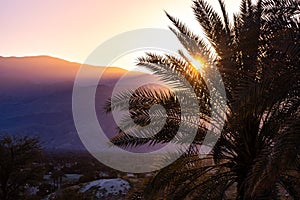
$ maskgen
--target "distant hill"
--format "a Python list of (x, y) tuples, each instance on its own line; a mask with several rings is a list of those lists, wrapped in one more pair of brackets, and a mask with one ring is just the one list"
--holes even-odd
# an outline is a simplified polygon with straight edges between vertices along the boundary
[[(37, 136), (39, 137), (45, 149), (54, 150), (80, 150), (84, 149), (78, 136), (74, 124), (72, 114), (72, 91), (75, 78), (81, 64), (70, 62), (60, 59), (47, 56), (37, 56), (35, 57), (0, 57), (0, 133), (4, 133)], [(129, 72), (121, 68), (111, 67), (107, 68), (103, 67), (88, 66), (91, 68), (91, 77), (97, 73), (93, 73), (99, 70), (103, 72), (102, 78), (98, 85), (96, 97), (98, 117), (105, 131), (110, 136), (114, 135), (116, 126), (111, 116), (103, 115), (102, 109), (105, 102), (111, 95), (114, 85), (120, 77), (126, 74), (128, 78), (127, 83), (135, 82), (138, 78), (144, 80), (149, 79), (149, 75), (138, 72)]]
[[(61, 84), (65, 82), (73, 82), (79, 69), (82, 64), (67, 61), (60, 59), (47, 56), (37, 56), (33, 57), (0, 57), (0, 93), (6, 92), (10, 94), (23, 91), (23, 93), (31, 92), (35, 90), (41, 90), (40, 85), (54, 85)], [(112, 67), (106, 68), (102, 67), (88, 66), (91, 72), (90, 76), (93, 76), (95, 71), (104, 71), (104, 75), (102, 76), (103, 82), (110, 82), (115, 80), (119, 78), (127, 72), (126, 70), (120, 68)]]

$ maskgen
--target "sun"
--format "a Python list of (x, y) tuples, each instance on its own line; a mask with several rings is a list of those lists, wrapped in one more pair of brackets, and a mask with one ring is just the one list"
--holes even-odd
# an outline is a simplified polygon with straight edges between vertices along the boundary
[(198, 71), (199, 69), (201, 73), (203, 72), (205, 67), (205, 63), (206, 63), (204, 59), (199, 57), (194, 57), (196, 58), (192, 58), (192, 64)]

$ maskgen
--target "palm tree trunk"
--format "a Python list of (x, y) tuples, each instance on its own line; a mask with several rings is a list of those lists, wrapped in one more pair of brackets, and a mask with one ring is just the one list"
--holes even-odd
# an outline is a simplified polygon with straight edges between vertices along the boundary
[(245, 196), (245, 189), (242, 183), (238, 183), (237, 186), (238, 195), (237, 196), (237, 200), (245, 200), (246, 199)]
[(246, 176), (240, 175), (237, 181), (237, 200), (251, 200), (251, 198), (247, 197), (246, 196), (245, 186), (244, 181)]

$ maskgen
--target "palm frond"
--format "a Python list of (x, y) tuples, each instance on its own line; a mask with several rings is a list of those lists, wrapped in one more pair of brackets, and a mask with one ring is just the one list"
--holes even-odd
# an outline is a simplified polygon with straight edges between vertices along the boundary
[(206, 1), (202, 0), (196, 0), (198, 1), (194, 1), (194, 5), (193, 7), (194, 13), (197, 19), (214, 49), (220, 57), (228, 57), (229, 54), (230, 56), (230, 43), (231, 39), (230, 34), (227, 33), (221, 18), (218, 14)]
[(218, 0), (220, 5), (223, 16), (224, 23), (225, 29), (227, 33), (230, 37), (231, 32), (229, 20), (228, 13), (226, 12), (226, 8), (225, 4), (223, 0)]
[(285, 130), (281, 134), (274, 138), (271, 144), (265, 145), (259, 155), (256, 159), (246, 184), (247, 184), (247, 194), (253, 197), (266, 189), (277, 181), (283, 171), (287, 170), (287, 166), (291, 166), (295, 161), (299, 153), (296, 149), (300, 146), (300, 126), (299, 115), (295, 122), (290, 124), (286, 124)]
[[(161, 144), (172, 142), (178, 145), (186, 145), (192, 143), (187, 152), (181, 158), (158, 172), (145, 192), (147, 198), (155, 199), (161, 195), (168, 199), (226, 199), (229, 190), (234, 190), (236, 199), (280, 199), (285, 191), (295, 198), (299, 198), (300, 190), (298, 186), (300, 182), (299, 172), (300, 166), (299, 116), (300, 108), (299, 75), (300, 48), (299, 50), (300, 20), (294, 20), (300, 14), (300, 2), (296, 0), (277, 1), (273, 0), (258, 0), (256, 4), (249, 0), (242, 0), (239, 13), (234, 16), (234, 20), (231, 25), (223, 0), (219, 0), (222, 16), (218, 14), (209, 3), (203, 0), (195, 0), (193, 7), (194, 13), (209, 42), (193, 33), (178, 19), (166, 13), (175, 27), (171, 29), (186, 50), (178, 50), (179, 55), (158, 55), (150, 53), (138, 59), (138, 65), (149, 69), (171, 88), (170, 90), (160, 88), (150, 89), (146, 87), (133, 91), (126, 91), (109, 100), (106, 107), (107, 111), (126, 111), (129, 107), (129, 113), (121, 122), (118, 132), (112, 139), (113, 144), (124, 147)], [(206, 133), (212, 130), (212, 136), (221, 131), (221, 136), (206, 159), (198, 156), (200, 146), (207, 137)], [(205, 70), (199, 72), (193, 63), (195, 58), (202, 58), (205, 62)], [(190, 129), (197, 132), (195, 139), (191, 142), (184, 139), (191, 133)], [(184, 113), (180, 103), (193, 106)], [(156, 104), (162, 105), (166, 111), (151, 109)], [(225, 86), (227, 98), (223, 98), (221, 88)], [(212, 116), (213, 107), (222, 111)], [(165, 125), (160, 129), (161, 119), (165, 119)], [(163, 161), (168, 161), (172, 156), (167, 154)], [(158, 129), (146, 127), (152, 123)], [(189, 114), (195, 109), (199, 114)], [(225, 102), (226, 108), (221, 107)], [(129, 102), (129, 106), (124, 104)], [(195, 120), (199, 116), (200, 120)]]

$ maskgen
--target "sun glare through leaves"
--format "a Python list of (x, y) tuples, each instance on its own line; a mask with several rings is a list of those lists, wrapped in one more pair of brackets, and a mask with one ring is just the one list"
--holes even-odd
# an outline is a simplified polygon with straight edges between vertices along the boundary
[(204, 73), (203, 72), (205, 68), (205, 60), (202, 58), (198, 57), (194, 57), (190, 60), (192, 61), (191, 63), (196, 69), (200, 71), (200, 73)]

